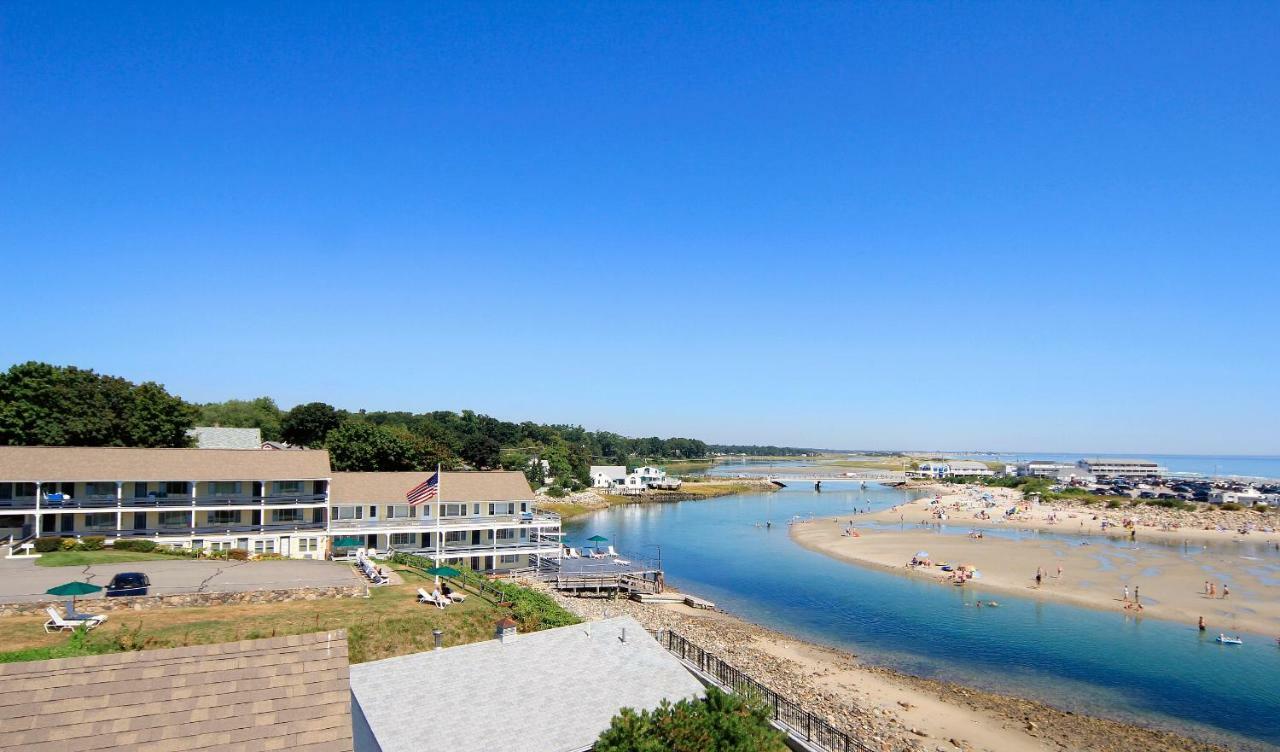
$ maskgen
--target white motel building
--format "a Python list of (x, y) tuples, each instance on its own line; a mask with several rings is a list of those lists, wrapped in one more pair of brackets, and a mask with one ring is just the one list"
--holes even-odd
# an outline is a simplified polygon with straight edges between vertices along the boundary
[(0, 537), (15, 542), (40, 537), (82, 538), (101, 535), (109, 546), (115, 540), (145, 538), (162, 545), (216, 551), (238, 549), (293, 558), (339, 557), (357, 549), (409, 551), (484, 571), (526, 567), (532, 555), (554, 556), (559, 550), (560, 518), (536, 508), (534, 496), (522, 472), (442, 472), (437, 497), (417, 506), (407, 505), (405, 493), (429, 478), (433, 472), (348, 473), (332, 471), (326, 450), (86, 448), (0, 446)]

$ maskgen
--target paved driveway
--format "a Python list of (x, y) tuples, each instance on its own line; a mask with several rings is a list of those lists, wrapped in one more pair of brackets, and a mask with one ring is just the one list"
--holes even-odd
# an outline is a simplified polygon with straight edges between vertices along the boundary
[(249, 562), (173, 559), (83, 566), (37, 567), (33, 560), (0, 559), (0, 602), (15, 602), (48, 600), (47, 589), (72, 580), (84, 580), (104, 587), (114, 574), (121, 572), (144, 572), (151, 578), (151, 595), (199, 592), (221, 592), (354, 585), (363, 583), (349, 563), (303, 560), (288, 560)]

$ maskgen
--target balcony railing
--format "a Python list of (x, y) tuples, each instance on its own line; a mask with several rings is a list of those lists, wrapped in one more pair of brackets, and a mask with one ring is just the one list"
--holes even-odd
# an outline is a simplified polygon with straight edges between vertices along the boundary
[(290, 534), (296, 532), (324, 532), (326, 525), (322, 522), (281, 523), (266, 525), (198, 525), (193, 528), (189, 526), (160, 526), (143, 529), (127, 528), (117, 530), (113, 528), (102, 528), (82, 529), (74, 531), (45, 531), (43, 535), (50, 536), (73, 537), (99, 536), (110, 537), (185, 537), (209, 535), (258, 534)]
[(429, 531), (439, 528), (444, 529), (456, 529), (462, 527), (482, 527), (491, 525), (501, 527), (531, 527), (557, 525), (561, 522), (558, 516), (539, 513), (527, 517), (502, 515), (494, 516), (402, 518), (382, 519), (333, 519), (329, 528), (335, 531), (362, 531), (375, 532), (392, 529), (399, 529)]
[[(50, 511), (86, 509), (98, 510), (105, 509), (141, 509), (167, 507), (189, 507), (210, 508), (244, 506), (322, 505), (328, 500), (325, 494), (302, 495), (282, 496), (278, 495), (230, 497), (226, 496), (170, 496), (126, 497), (120, 500), (113, 496), (104, 498), (84, 497), (57, 500), (51, 499), (42, 499), (39, 506), (41, 511)], [(0, 501), (0, 509), (17, 509), (34, 510), (37, 504), (33, 498), (8, 501)]]

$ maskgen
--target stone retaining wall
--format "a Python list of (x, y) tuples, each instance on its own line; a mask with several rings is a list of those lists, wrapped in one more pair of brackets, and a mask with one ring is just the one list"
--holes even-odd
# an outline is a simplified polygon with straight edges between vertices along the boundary
[[(82, 613), (102, 613), (135, 610), (148, 610), (171, 607), (195, 607), (221, 605), (276, 603), (303, 600), (308, 601), (335, 598), (363, 597), (368, 589), (362, 585), (228, 592), (206, 592), (173, 594), (150, 596), (132, 596), (109, 598), (76, 598), (76, 610)], [(58, 605), (60, 612), (67, 599), (50, 596), (46, 601), (0, 604), (0, 617), (35, 615), (46, 615), (45, 608), (52, 603)]]

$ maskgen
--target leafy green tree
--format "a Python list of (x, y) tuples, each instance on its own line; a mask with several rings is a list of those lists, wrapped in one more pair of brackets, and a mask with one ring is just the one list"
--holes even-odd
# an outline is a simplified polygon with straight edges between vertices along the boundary
[(489, 436), (477, 434), (469, 438), (463, 446), (462, 459), (476, 469), (486, 469), (499, 467), (501, 447), (497, 440)]
[(426, 469), (422, 450), (411, 435), (401, 429), (389, 428), (362, 422), (349, 422), (329, 432), (325, 440), (333, 469), (341, 471), (401, 471)]
[(704, 700), (683, 700), (675, 704), (664, 701), (656, 710), (638, 712), (625, 707), (597, 740), (594, 747), (595, 752), (785, 752), (784, 735), (769, 724), (770, 713), (763, 703), (736, 695), (729, 695), (711, 686)]
[(193, 426), (198, 411), (154, 382), (137, 385), (123, 378), (97, 374), (89, 369), (56, 366), (32, 361), (14, 366), (0, 376), (0, 443), (15, 445), (180, 447), (191, 445), (185, 431)]
[(272, 398), (266, 396), (250, 400), (233, 399), (222, 402), (200, 405), (200, 415), (198, 419), (201, 425), (249, 428), (259, 428), (265, 441), (280, 441), (283, 437), (281, 424), (283, 413)]
[(312, 402), (296, 406), (286, 413), (282, 420), (282, 435), (285, 441), (301, 446), (319, 446), (328, 434), (342, 425), (346, 415), (330, 405), (322, 402)]

